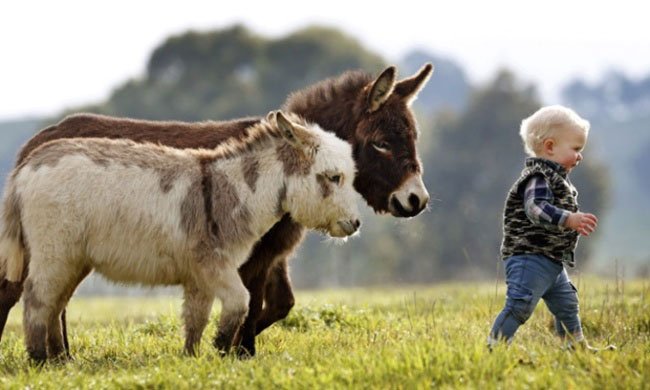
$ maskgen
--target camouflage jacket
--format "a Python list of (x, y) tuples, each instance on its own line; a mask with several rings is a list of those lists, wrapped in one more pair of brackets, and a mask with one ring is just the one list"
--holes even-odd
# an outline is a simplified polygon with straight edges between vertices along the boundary
[(534, 223), (528, 217), (525, 212), (524, 197), (524, 188), (527, 181), (534, 175), (541, 175), (547, 182), (554, 195), (553, 206), (572, 212), (578, 212), (577, 191), (569, 181), (565, 169), (547, 160), (538, 158), (528, 158), (520, 177), (513, 185), (508, 194), (505, 204), (503, 226), (503, 239), (501, 247), (501, 256), (504, 260), (514, 255), (523, 254), (542, 254), (558, 262), (564, 263), (571, 267), (575, 266), (574, 252), (578, 239), (578, 233), (574, 230), (558, 226)]

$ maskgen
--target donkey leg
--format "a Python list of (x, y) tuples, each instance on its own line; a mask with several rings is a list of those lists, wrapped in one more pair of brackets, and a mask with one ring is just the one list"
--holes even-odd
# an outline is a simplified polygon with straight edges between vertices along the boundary
[[(72, 360), (67, 334), (66, 316), (66, 312), (65, 308), (78, 286), (92, 270), (91, 266), (80, 270), (77, 274), (71, 273), (71, 277), (67, 278), (68, 283), (62, 283), (62, 292), (60, 296), (56, 301), (58, 305), (56, 308), (56, 312), (61, 314), (52, 319), (52, 323), (48, 330), (48, 347), (50, 356), (56, 356), (65, 351), (66, 359)], [(59, 351), (61, 342), (63, 346), (63, 351)]]
[(68, 358), (71, 358), (70, 348), (69, 344), (67, 328), (66, 312), (66, 308), (63, 308), (62, 313), (61, 311), (60, 319), (62, 327), (62, 331), (63, 341), (65, 352)]
[(47, 283), (35, 283), (30, 277), (25, 281), (23, 324), (25, 336), (26, 349), (31, 360), (38, 364), (44, 363), (47, 358), (47, 347), (46, 343), (47, 333), (47, 327), (53, 312), (52, 307), (46, 304), (47, 291), (43, 291), (43, 286)]
[[(256, 285), (262, 284), (265, 289), (264, 295), (265, 309), (250, 320), (256, 320), (255, 335), (259, 333), (279, 319), (285, 318), (293, 306), (294, 299), (289, 280), (287, 260), (304, 237), (305, 229), (300, 225), (293, 221), (287, 213), (283, 218), (270, 229), (255, 246), (248, 262), (244, 264), (241, 271), (249, 271), (256, 275), (263, 275), (265, 282), (255, 281)], [(247, 280), (246, 276), (241, 272), (243, 279)], [(245, 283), (250, 290), (251, 284)]]
[(18, 281), (14, 282), (3, 279), (0, 283), (0, 341), (2, 340), (2, 336), (9, 312), (18, 301), (19, 300), (23, 290), (23, 282)]
[(61, 312), (60, 307), (63, 305), (56, 305), (59, 306), (52, 310), (52, 315), (48, 318), (47, 331), (47, 341), (48, 355), (50, 359), (55, 358), (60, 358), (65, 352), (61, 323), (59, 315)]
[(266, 284), (265, 293), (265, 306), (257, 323), (256, 329), (257, 335), (277, 321), (286, 318), (295, 303), (295, 301), (288, 272), (288, 264), (286, 258), (282, 258), (271, 271)]
[(53, 256), (33, 255), (30, 265), (29, 275), (24, 286), (24, 319), (25, 339), (29, 356), (34, 361), (41, 363), (48, 357), (48, 346), (50, 357), (59, 357), (64, 351), (63, 339), (59, 316), (69, 297), (81, 279), (81, 275), (85, 276), (89, 272), (89, 268), (78, 268), (78, 264), (62, 261), (63, 257), (59, 256)]
[[(247, 262), (240, 270), (240, 275), (249, 277), (243, 281), (250, 294), (250, 299), (248, 307), (249, 311), (243, 324), (240, 328), (234, 343), (237, 347), (237, 354), (241, 357), (250, 357), (254, 356), (256, 352), (255, 345), (256, 325), (262, 311), (264, 298), (264, 292), (268, 271), (267, 269), (258, 270), (245, 269), (245, 266), (251, 262)], [(252, 272), (257, 271), (257, 273)]]
[(184, 286), (183, 318), (185, 323), (185, 339), (184, 352), (192, 357), (197, 355), (202, 333), (207, 324), (211, 307), (214, 300), (214, 294), (211, 295), (194, 286)]
[(217, 333), (212, 344), (222, 353), (227, 353), (231, 346), (236, 332), (243, 323), (248, 311), (249, 297), (249, 292), (245, 287), (236, 269), (231, 267), (227, 267), (220, 270), (217, 285), (217, 295), (221, 301), (222, 305), (222, 310)]

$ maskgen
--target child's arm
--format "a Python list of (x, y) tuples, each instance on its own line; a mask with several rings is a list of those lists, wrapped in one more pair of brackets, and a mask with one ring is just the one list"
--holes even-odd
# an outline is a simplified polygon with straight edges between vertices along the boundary
[(565, 226), (565, 223), (569, 216), (570, 212), (561, 208), (557, 207), (552, 204), (554, 196), (546, 180), (543, 176), (536, 175), (529, 178), (525, 186), (524, 195), (524, 205), (526, 214), (531, 221), (536, 224), (549, 225), (560, 227)]
[(524, 194), (524, 202), (526, 215), (533, 223), (561, 227), (566, 227), (575, 230), (582, 235), (587, 236), (593, 232), (597, 225), (597, 218), (592, 214), (577, 212), (574, 213), (564, 209), (557, 207), (552, 204), (554, 197), (552, 192), (545, 178), (537, 175), (530, 178), (526, 184)]

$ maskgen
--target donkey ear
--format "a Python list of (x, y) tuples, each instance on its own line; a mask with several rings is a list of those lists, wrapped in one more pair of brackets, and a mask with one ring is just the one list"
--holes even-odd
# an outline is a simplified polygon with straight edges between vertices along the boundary
[(430, 77), (434, 69), (432, 63), (426, 63), (419, 71), (416, 75), (398, 82), (395, 86), (394, 91), (395, 94), (403, 98), (409, 104), (413, 102)]
[(396, 69), (394, 66), (390, 66), (381, 73), (373, 83), (368, 96), (368, 101), (369, 111), (373, 112), (380, 108), (382, 104), (386, 101), (392, 92), (395, 85)]
[(269, 112), (269, 116), (273, 116), (277, 125), (280, 130), (283, 137), (292, 143), (296, 142), (296, 138), (294, 134), (295, 130), (293, 125), (284, 115), (281, 111), (275, 111), (270, 113)]
[(275, 116), (276, 122), (284, 138), (291, 144), (300, 149), (310, 147), (314, 144), (313, 136), (305, 129), (301, 126), (293, 123), (280, 111), (276, 111)]

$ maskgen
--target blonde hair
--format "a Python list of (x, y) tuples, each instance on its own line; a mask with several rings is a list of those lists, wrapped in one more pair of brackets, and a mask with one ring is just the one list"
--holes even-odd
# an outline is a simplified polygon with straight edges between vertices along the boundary
[(523, 141), (524, 147), (527, 154), (534, 157), (540, 153), (544, 140), (554, 135), (557, 131), (575, 128), (583, 130), (587, 136), (590, 128), (590, 123), (586, 120), (580, 117), (576, 112), (569, 108), (560, 105), (544, 106), (527, 118), (522, 121), (520, 129), (520, 135)]

